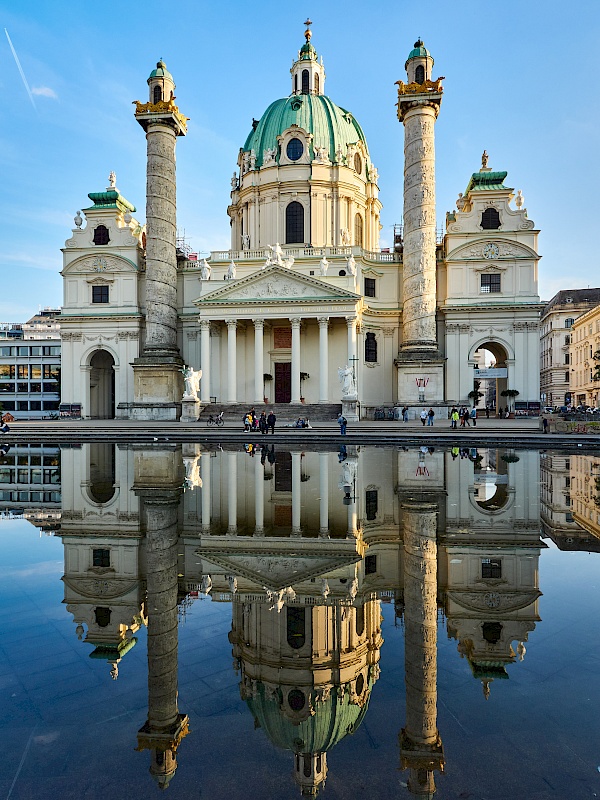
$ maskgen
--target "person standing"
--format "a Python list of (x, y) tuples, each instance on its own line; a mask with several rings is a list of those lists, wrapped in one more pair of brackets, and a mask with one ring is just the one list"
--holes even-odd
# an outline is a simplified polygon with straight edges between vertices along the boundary
[(274, 434), (275, 425), (276, 421), (276, 416), (273, 411), (272, 409), (267, 417), (267, 425), (269, 430), (270, 428), (271, 433)]
[(402, 408), (402, 418), (404, 423), (408, 422), (408, 413), (409, 409), (406, 405)]
[(453, 407), (451, 413), (451, 428), (456, 429), (457, 429), (459, 419), (459, 415), (458, 411), (456, 407)]
[(427, 425), (429, 426), (433, 426), (433, 423), (435, 414), (433, 410), (434, 409), (430, 407), (430, 408), (427, 415)]
[(428, 417), (428, 413), (426, 409), (424, 407), (420, 413), (420, 418), (423, 426), (425, 426), (427, 422)]
[(489, 406), (486, 406), (485, 412), (486, 414), (486, 419), (489, 419), (490, 415), (490, 410)]
[(265, 413), (264, 411), (260, 413), (259, 423), (259, 427), (261, 434), (267, 434), (268, 432), (267, 418)]
[(344, 415), (340, 413), (338, 417), (337, 422), (340, 427), (340, 434), (342, 435), (346, 435), (347, 420)]
[(550, 431), (549, 430), (548, 419), (545, 417), (542, 418), (543, 429), (543, 433), (546, 434)]
[(473, 424), (473, 427), (476, 427), (477, 421), (477, 410), (474, 406), (471, 410), (470, 414), (471, 420)]

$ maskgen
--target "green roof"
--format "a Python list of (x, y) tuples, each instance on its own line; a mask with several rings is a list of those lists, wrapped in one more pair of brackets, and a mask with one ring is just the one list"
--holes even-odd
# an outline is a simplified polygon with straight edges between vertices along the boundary
[(87, 211), (100, 208), (107, 208), (117, 209), (123, 212), (129, 211), (134, 213), (137, 209), (116, 190), (105, 190), (107, 191), (96, 193), (89, 193), (88, 196), (93, 202), (94, 206), (82, 210)]
[[(405, 69), (409, 61), (414, 58), (432, 58), (430, 52), (425, 48), (423, 43), (421, 39), (419, 39), (415, 42), (414, 47), (409, 54), (405, 65)], [(433, 64), (433, 58), (432, 61)]]
[(134, 638), (122, 641), (117, 644), (105, 643), (97, 643), (95, 650), (90, 653), (89, 657), (93, 659), (99, 659), (111, 661), (120, 659), (135, 646), (138, 638)]
[(499, 172), (490, 171), (488, 172), (481, 172), (473, 173), (467, 187), (465, 194), (473, 191), (507, 190), (508, 187), (504, 186), (503, 183), (507, 176), (507, 171)]
[[(298, 753), (314, 753), (328, 751), (349, 733), (354, 733), (361, 723), (368, 706), (368, 698), (362, 707), (350, 701), (350, 695), (348, 691), (342, 693), (339, 688), (333, 688), (329, 697), (323, 702), (314, 702), (315, 713), (296, 725), (281, 711), (280, 698), (266, 692), (264, 684), (260, 682), (256, 696), (248, 698), (247, 703), (253, 715), (275, 746)], [(369, 672), (368, 691), (370, 695), (373, 683), (370, 668)]]
[(299, 52), (300, 54), (300, 60), (317, 60), (317, 51), (311, 43), (307, 41), (301, 48)]
[(150, 74), (148, 80), (153, 78), (160, 77), (168, 78), (171, 80), (173, 80), (171, 73), (167, 70), (165, 62), (161, 58), (157, 63), (156, 67)]
[(256, 155), (256, 167), (262, 166), (264, 149), (274, 149), (279, 152), (277, 137), (292, 125), (297, 125), (313, 135), (312, 147), (326, 147), (330, 159), (334, 162), (337, 149), (341, 146), (344, 155), (348, 144), (363, 143), (368, 152), (365, 136), (360, 125), (351, 113), (333, 103), (327, 96), (311, 94), (299, 94), (274, 101), (267, 109), (254, 129), (249, 134), (243, 148), (244, 151), (254, 150)]

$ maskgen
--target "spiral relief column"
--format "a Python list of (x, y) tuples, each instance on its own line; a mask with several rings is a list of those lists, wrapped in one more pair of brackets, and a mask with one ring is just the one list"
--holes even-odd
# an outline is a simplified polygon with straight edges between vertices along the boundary
[(441, 78), (436, 81), (431, 81), (432, 58), (419, 39), (405, 64), (409, 83), (398, 82), (398, 118), (404, 125), (404, 217), (402, 342), (396, 363), (398, 367), (398, 392), (399, 402), (410, 404), (427, 402), (431, 405), (444, 400), (443, 374), (443, 360), (438, 349), (436, 315), (436, 216), (435, 193), (435, 121), (439, 112), (442, 98)]
[(177, 136), (185, 136), (187, 118), (181, 114), (175, 103), (173, 78), (161, 59), (148, 78), (149, 103), (136, 102), (136, 119), (146, 132), (147, 149), (146, 252), (146, 301), (145, 340), (141, 357), (134, 360), (134, 402), (130, 408), (129, 416), (136, 419), (177, 419), (181, 413), (181, 400), (183, 392), (182, 362), (177, 343), (176, 175), (175, 145)]

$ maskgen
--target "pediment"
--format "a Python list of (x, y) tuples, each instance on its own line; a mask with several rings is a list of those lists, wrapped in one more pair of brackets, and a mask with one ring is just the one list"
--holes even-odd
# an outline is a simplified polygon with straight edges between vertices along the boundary
[[(209, 562), (222, 569), (229, 575), (240, 576), (254, 583), (259, 587), (277, 591), (312, 578), (318, 578), (336, 569), (351, 565), (360, 560), (361, 556), (357, 551), (355, 542), (349, 542), (346, 548), (340, 542), (336, 547), (325, 552), (317, 548), (306, 550), (306, 540), (299, 546), (296, 541), (289, 539), (273, 545), (270, 551), (264, 544), (258, 553), (254, 547), (241, 544), (228, 546), (224, 543), (203, 544), (196, 553), (205, 561)], [(206, 564), (206, 572), (210, 569)]]
[(451, 591), (447, 593), (448, 599), (470, 612), (483, 612), (489, 614), (491, 610), (500, 613), (521, 610), (535, 602), (543, 594), (538, 590), (532, 590), (516, 592), (497, 590), (479, 592), (465, 591)]
[(86, 254), (67, 265), (62, 271), (62, 275), (71, 274), (103, 274), (127, 272), (136, 273), (138, 268), (128, 259), (110, 254)]
[(341, 303), (356, 302), (361, 299), (358, 294), (331, 285), (325, 282), (284, 267), (272, 266), (257, 271), (244, 278), (232, 281), (227, 285), (194, 301), (199, 308), (206, 305), (237, 304), (267, 303), (271, 302), (284, 303), (323, 301), (331, 303)]
[(446, 257), (446, 261), (461, 261), (486, 260), (484, 253), (484, 248), (490, 244), (496, 245), (498, 249), (498, 253), (493, 255), (493, 259), (516, 259), (520, 258), (535, 259), (539, 258), (538, 254), (531, 248), (525, 245), (509, 240), (482, 238), (482, 239), (464, 244), (451, 251)]
[(68, 587), (83, 597), (94, 598), (114, 599), (119, 597), (123, 597), (138, 588), (138, 582), (127, 579), (123, 579), (107, 577), (69, 577), (63, 576), (62, 580)]

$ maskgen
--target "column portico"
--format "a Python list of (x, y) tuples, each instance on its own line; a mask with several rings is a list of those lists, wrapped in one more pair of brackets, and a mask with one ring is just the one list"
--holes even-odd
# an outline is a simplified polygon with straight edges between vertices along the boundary
[(201, 320), (200, 324), (201, 338), (201, 363), (202, 375), (200, 391), (202, 404), (208, 404), (210, 401), (211, 379), (210, 358), (210, 320)]
[(300, 404), (300, 334), (301, 318), (292, 318), (290, 321), (292, 333), (291, 350), (291, 403)]
[(327, 403), (329, 398), (328, 377), (328, 337), (329, 317), (318, 318), (319, 330), (319, 403)]
[(227, 341), (227, 354), (228, 358), (227, 373), (227, 403), (237, 403), (237, 364), (236, 360), (237, 350), (237, 320), (226, 320), (228, 334)]
[(262, 404), (264, 395), (264, 385), (263, 381), (264, 369), (264, 320), (260, 319), (254, 320), (255, 338), (254, 367), (254, 384), (255, 388), (254, 392), (255, 396), (254, 400), (256, 404)]

